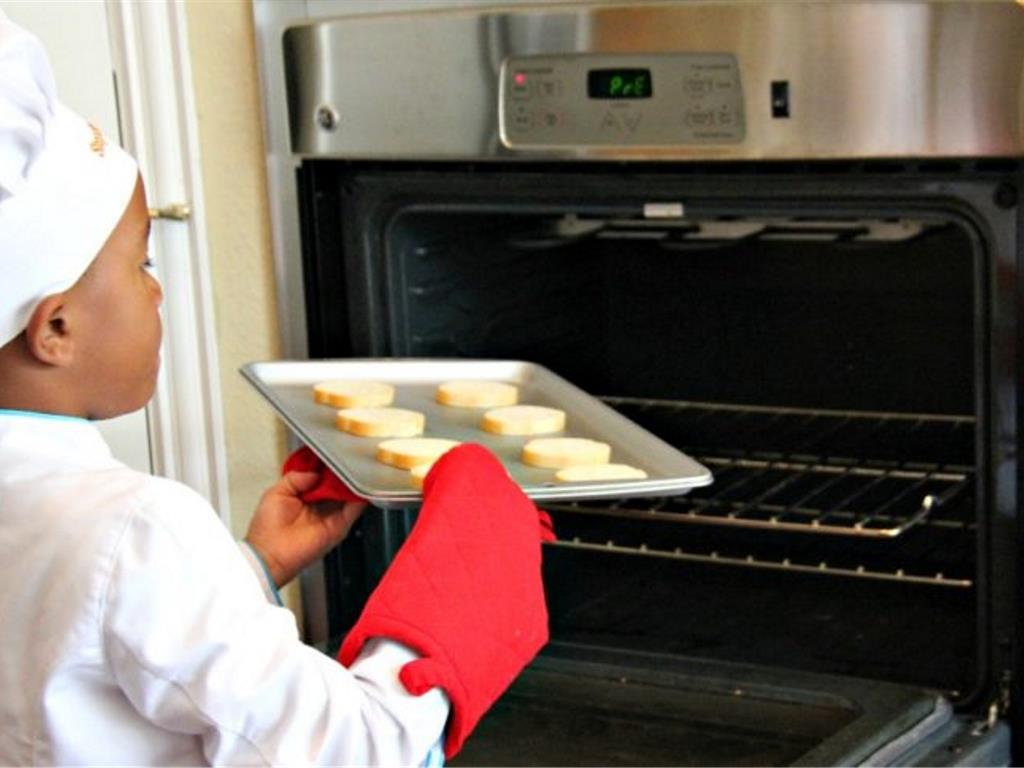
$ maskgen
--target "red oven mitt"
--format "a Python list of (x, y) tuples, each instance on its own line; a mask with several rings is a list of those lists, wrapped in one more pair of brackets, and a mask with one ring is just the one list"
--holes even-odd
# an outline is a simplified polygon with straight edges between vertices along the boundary
[(303, 446), (292, 453), (285, 461), (282, 472), (284, 474), (291, 471), (320, 472), (320, 480), (314, 487), (301, 495), (302, 502), (313, 503), (319, 501), (338, 501), (347, 502), (364, 500), (340, 480), (312, 450), (307, 447)]
[(482, 716), (548, 640), (548, 620), (541, 576), (541, 540), (553, 540), (550, 521), (520, 490), (497, 459), (480, 445), (466, 444), (454, 448), (437, 461), (424, 480), (424, 500), (413, 530), (367, 603), (357, 623), (344, 640), (338, 656), (342, 664), (349, 667), (370, 637), (390, 638), (408, 646), (423, 657), (405, 665), (398, 674), (407, 691), (418, 696), (437, 686), (446, 691), (452, 706), (445, 739), (445, 753), (449, 759), (457, 753)]

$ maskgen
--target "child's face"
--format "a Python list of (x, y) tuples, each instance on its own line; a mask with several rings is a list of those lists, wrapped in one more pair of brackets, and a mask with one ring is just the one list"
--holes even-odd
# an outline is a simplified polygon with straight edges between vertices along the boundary
[(77, 330), (75, 361), (77, 380), (84, 388), (86, 416), (93, 419), (108, 418), (133, 411), (145, 405), (154, 391), (160, 364), (159, 353), (161, 326), (158, 309), (162, 299), (161, 287), (148, 268), (148, 238), (150, 225), (144, 188), (140, 177), (126, 211), (85, 274), (67, 293), (75, 310), (73, 329)]

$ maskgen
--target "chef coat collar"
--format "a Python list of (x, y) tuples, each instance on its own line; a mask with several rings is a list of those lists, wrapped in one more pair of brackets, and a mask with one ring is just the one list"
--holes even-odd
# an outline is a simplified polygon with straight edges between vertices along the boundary
[[(114, 459), (96, 424), (82, 418), (26, 411), (0, 410), (0, 467), (6, 464), (8, 459), (16, 457), (30, 460), (26, 465), (37, 467), (40, 475), (53, 474), (55, 464), (70, 471), (83, 470), (108, 469), (122, 465)], [(25, 467), (27, 462), (16, 462)]]
[(53, 419), (57, 420), (86, 421), (85, 418), (61, 414), (55, 414), (40, 412), (11, 409), (0, 409), (0, 416), (17, 416), (22, 417), (48, 420)]

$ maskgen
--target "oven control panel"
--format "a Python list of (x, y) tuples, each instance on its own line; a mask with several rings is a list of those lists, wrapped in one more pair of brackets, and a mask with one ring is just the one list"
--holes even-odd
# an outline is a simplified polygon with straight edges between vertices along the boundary
[(598, 54), (510, 57), (504, 61), (500, 75), (499, 126), (502, 143), (510, 149), (531, 149), (587, 147), (677, 147), (683, 145), (736, 144), (745, 139), (744, 103), (739, 68), (734, 54), (701, 53), (695, 54), (625, 55)]

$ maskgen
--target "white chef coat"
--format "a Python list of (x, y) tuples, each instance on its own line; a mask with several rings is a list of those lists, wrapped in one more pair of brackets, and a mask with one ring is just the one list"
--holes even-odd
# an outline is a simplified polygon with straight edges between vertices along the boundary
[(417, 764), (440, 757), (438, 742), (449, 709), (445, 696), (437, 689), (417, 698), (408, 694), (397, 679), (397, 670), (414, 656), (407, 648), (391, 641), (374, 640), (349, 670), (300, 641), (292, 613), (267, 601), (259, 578), (208, 504), (184, 485), (131, 470), (113, 458), (95, 426), (82, 419), (0, 411), (0, 746), (0, 764), (196, 765)]

